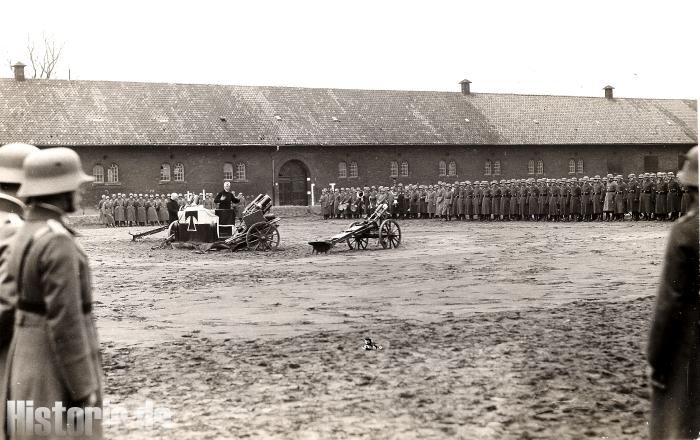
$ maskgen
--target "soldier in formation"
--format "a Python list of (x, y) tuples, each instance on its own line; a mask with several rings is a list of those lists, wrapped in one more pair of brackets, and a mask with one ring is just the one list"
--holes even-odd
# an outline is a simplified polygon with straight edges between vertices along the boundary
[(458, 181), (451, 183), (440, 181), (433, 185), (403, 184), (376, 187), (327, 189), (322, 190), (320, 202), (324, 218), (357, 218), (372, 213), (378, 199), (388, 202), (390, 216), (399, 219), (439, 219), (444, 221), (461, 220), (496, 221), (558, 221), (588, 222), (593, 221), (620, 222), (626, 219), (666, 221), (677, 219), (686, 212), (688, 203), (687, 188), (678, 181), (672, 172), (629, 174), (626, 179), (621, 175), (608, 174), (604, 176), (553, 179), (540, 178), (482, 181)]

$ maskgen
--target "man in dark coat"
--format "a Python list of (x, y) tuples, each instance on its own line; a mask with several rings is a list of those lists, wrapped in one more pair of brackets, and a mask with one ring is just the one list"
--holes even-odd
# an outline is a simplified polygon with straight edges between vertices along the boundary
[(178, 193), (172, 193), (171, 196), (166, 205), (167, 211), (168, 211), (169, 223), (171, 223), (178, 220), (179, 205), (178, 200)]
[(215, 211), (219, 218), (219, 224), (224, 225), (231, 225), (235, 224), (235, 212), (232, 205), (239, 203), (240, 199), (236, 198), (233, 192), (231, 192), (231, 183), (227, 181), (224, 184), (224, 189), (216, 195), (214, 200), (215, 204), (218, 204), (218, 210)]
[(698, 238), (698, 146), (691, 149), (680, 175), (681, 183), (687, 185), (692, 193), (688, 215), (681, 218), (672, 227), (667, 247), (660, 285), (658, 290), (654, 317), (649, 337), (648, 358), (651, 369), (652, 398), (651, 403), (650, 438), (658, 439), (698, 438), (700, 431), (700, 354), (698, 349), (700, 344), (700, 311), (699, 290), (700, 286)]
[(214, 202), (218, 205), (218, 209), (232, 209), (232, 204), (239, 203), (239, 199), (235, 197), (235, 195), (230, 191), (231, 185), (228, 181), (224, 183), (224, 190), (218, 193), (215, 197)]

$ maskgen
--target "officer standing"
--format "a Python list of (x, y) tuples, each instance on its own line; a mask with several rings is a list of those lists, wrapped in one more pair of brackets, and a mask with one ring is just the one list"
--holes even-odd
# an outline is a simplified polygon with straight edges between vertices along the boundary
[(700, 354), (698, 349), (700, 344), (700, 303), (698, 295), (700, 286), (698, 238), (698, 147), (694, 146), (689, 152), (679, 177), (682, 184), (687, 185), (691, 193), (691, 201), (688, 214), (673, 224), (668, 242), (656, 303), (655, 312), (649, 337), (648, 358), (651, 369), (652, 398), (651, 403), (650, 438), (655, 439), (697, 438), (700, 432)]
[[(94, 180), (83, 173), (79, 157), (74, 151), (66, 148), (53, 148), (32, 152), (23, 162), (24, 174), (17, 196), (27, 199), (25, 222), (15, 235), (7, 268), (7, 281), (12, 284), (17, 300), (15, 323), (8, 358), (7, 371), (3, 385), (8, 393), (8, 401), (32, 401), (35, 407), (53, 407), (60, 401), (64, 408), (79, 407), (91, 412), (101, 405), (102, 391), (102, 371), (99, 358), (99, 346), (92, 314), (92, 295), (91, 276), (86, 255), (74, 239), (74, 232), (65, 225), (63, 217), (65, 213), (75, 212), (81, 200), (78, 191), (81, 184)], [(51, 412), (51, 429), (71, 430), (81, 426), (82, 421), (66, 420), (66, 414)], [(101, 437), (101, 421), (95, 418), (92, 423), (92, 433), (86, 432), (84, 437), (93, 438)]]

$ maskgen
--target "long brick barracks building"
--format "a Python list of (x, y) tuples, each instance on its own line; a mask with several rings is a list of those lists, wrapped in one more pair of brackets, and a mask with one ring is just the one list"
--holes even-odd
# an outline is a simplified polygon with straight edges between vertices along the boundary
[(681, 154), (697, 143), (697, 102), (693, 100), (617, 98), (610, 86), (598, 97), (546, 96), (507, 94), (471, 93), (469, 81), (461, 81), (461, 90), (452, 92), (359, 90), (25, 79), (22, 65), (15, 67), (15, 78), (0, 79), (0, 143), (25, 142), (42, 147), (66, 146), (77, 150), (88, 173), (97, 177), (84, 198), (91, 203), (104, 192), (217, 192), (225, 179), (232, 181), (235, 192), (272, 194), (275, 204), (305, 205), (319, 198), (321, 188), (333, 183), (338, 187), (402, 183), (542, 177), (559, 177), (678, 170)]

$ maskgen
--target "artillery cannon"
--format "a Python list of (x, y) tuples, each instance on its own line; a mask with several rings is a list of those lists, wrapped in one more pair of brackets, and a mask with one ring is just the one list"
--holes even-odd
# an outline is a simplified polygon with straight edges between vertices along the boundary
[(279, 245), (280, 238), (278, 227), (280, 219), (273, 214), (269, 213), (273, 202), (269, 196), (260, 194), (250, 203), (245, 208), (242, 215), (242, 224), (234, 228), (233, 235), (223, 241), (233, 250), (245, 247), (250, 250), (260, 250), (264, 251), (275, 250)]
[(313, 241), (309, 242), (313, 249), (313, 252), (320, 253), (326, 253), (336, 244), (340, 242), (345, 241), (350, 249), (366, 249), (370, 239), (376, 239), (383, 249), (400, 247), (401, 241), (401, 230), (397, 222), (389, 218), (387, 213), (388, 205), (384, 203), (377, 206), (373, 213), (365, 218), (363, 221), (353, 223), (345, 230), (325, 240)]

